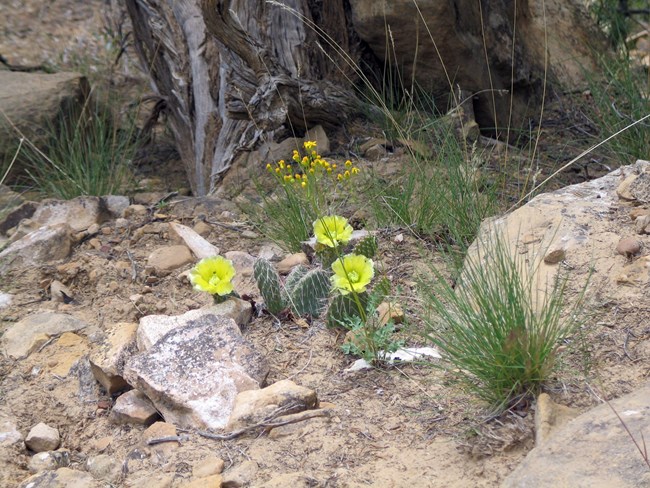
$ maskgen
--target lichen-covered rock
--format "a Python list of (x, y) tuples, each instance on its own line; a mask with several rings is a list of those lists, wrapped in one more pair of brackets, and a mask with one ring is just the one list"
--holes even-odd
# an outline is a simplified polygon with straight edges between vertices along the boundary
[(221, 428), (227, 423), (237, 394), (241, 391), (259, 388), (268, 373), (268, 366), (265, 360), (242, 336), (237, 324), (231, 319), (208, 314), (179, 329), (171, 330), (146, 351), (134, 357), (128, 362), (124, 372), (125, 379), (149, 398), (166, 421), (183, 428)]
[(90, 366), (94, 377), (103, 386), (107, 393), (111, 395), (129, 387), (122, 375), (124, 366), (127, 360), (137, 351), (136, 340), (136, 333), (138, 325), (134, 323), (118, 323), (109, 327), (106, 331), (106, 335), (99, 347), (95, 348), (89, 357)]

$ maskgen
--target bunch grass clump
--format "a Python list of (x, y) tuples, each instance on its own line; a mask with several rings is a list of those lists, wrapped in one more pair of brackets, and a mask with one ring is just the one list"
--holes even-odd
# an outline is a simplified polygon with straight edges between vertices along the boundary
[(64, 199), (85, 195), (99, 196), (120, 193), (128, 180), (128, 168), (138, 148), (138, 141), (134, 121), (127, 121), (126, 127), (121, 128), (116, 116), (109, 106), (90, 97), (85, 105), (77, 112), (62, 114), (57, 121), (47, 128), (47, 140), (41, 148), (29, 143), (23, 152), (26, 163), (26, 171), (37, 189), (46, 195)]
[[(511, 250), (503, 236), (498, 235), (478, 241), (478, 252), (466, 259), (465, 266), (453, 288), (437, 270), (432, 270), (433, 277), (422, 279), (420, 288), (425, 304), (431, 312), (426, 319), (426, 336), (441, 351), (448, 362), (457, 370), (464, 385), (497, 412), (513, 407), (524, 398), (539, 391), (542, 384), (550, 378), (554, 370), (560, 341), (573, 333), (576, 327), (584, 293), (566, 308), (567, 277), (558, 275), (551, 284), (538, 283), (536, 271), (539, 264), (526, 264), (525, 258)], [(530, 263), (541, 262), (528, 256)]]

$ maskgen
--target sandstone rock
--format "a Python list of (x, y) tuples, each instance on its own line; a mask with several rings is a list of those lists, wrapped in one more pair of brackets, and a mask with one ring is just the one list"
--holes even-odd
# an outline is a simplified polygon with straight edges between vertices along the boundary
[(635, 221), (635, 227), (637, 234), (650, 234), (650, 215), (645, 215), (638, 217)]
[(242, 391), (259, 388), (268, 373), (266, 361), (243, 338), (236, 323), (231, 319), (210, 315), (202, 315), (193, 325), (174, 330), (165, 335), (147, 351), (136, 356), (128, 362), (124, 374), (127, 381), (147, 396), (166, 420), (184, 428), (221, 428), (226, 424), (237, 394)]
[(17, 427), (15, 420), (9, 417), (0, 414), (0, 446), (10, 446), (23, 441), (23, 437)]
[(192, 470), (192, 474), (195, 479), (203, 478), (217, 474), (221, 474), (223, 470), (225, 465), (224, 461), (220, 458), (216, 456), (208, 456), (195, 463)]
[(120, 424), (133, 424), (149, 426), (159, 417), (158, 412), (148, 398), (144, 394), (137, 390), (131, 390), (118, 397), (111, 411), (110, 416), (113, 422)]
[(91, 440), (91, 448), (99, 452), (102, 452), (108, 448), (113, 441), (113, 436), (107, 436), (96, 439)]
[(51, 300), (55, 302), (62, 303), (71, 303), (73, 296), (71, 290), (64, 284), (57, 280), (53, 280), (50, 286), (50, 292)]
[(571, 420), (579, 415), (578, 411), (569, 407), (555, 403), (547, 393), (541, 393), (537, 399), (535, 413), (535, 430), (536, 434), (535, 441), (535, 446), (540, 446), (550, 438), (554, 432), (561, 428)]
[(260, 422), (282, 409), (282, 416), (318, 407), (317, 393), (307, 388), (300, 386), (289, 380), (282, 380), (260, 390), (243, 391), (238, 394), (226, 429), (230, 431)]
[(12, 243), (0, 253), (0, 272), (7, 268), (22, 265), (36, 265), (41, 266), (46, 263), (58, 260), (63, 259), (69, 256), (71, 249), (71, 244), (70, 227), (66, 224), (58, 224), (50, 226), (43, 226), (29, 233)]
[(222, 476), (222, 488), (238, 488), (247, 486), (254, 481), (258, 470), (258, 466), (257, 463), (251, 460), (246, 460), (225, 472)]
[(147, 446), (159, 456), (162, 457), (169, 457), (179, 446), (179, 442), (166, 442), (155, 444), (149, 444), (150, 441), (163, 438), (174, 437), (177, 435), (176, 427), (170, 423), (164, 422), (155, 422), (142, 433), (142, 441), (143, 445)]
[(67, 223), (73, 232), (79, 232), (87, 229), (94, 224), (100, 224), (110, 218), (110, 213), (103, 198), (88, 196), (84, 196), (75, 198), (71, 200), (43, 200), (31, 218), (41, 226), (47, 225), (49, 226)]
[(138, 204), (134, 204), (127, 207), (124, 212), (124, 217), (128, 219), (128, 218), (133, 217), (145, 217), (148, 213), (148, 208), (143, 205)]
[(199, 260), (202, 259), (219, 255), (219, 249), (210, 243), (189, 227), (173, 222), (169, 223), (171, 229), (185, 244)]
[(87, 471), (96, 479), (110, 482), (111, 483), (118, 481), (122, 475), (121, 466), (117, 459), (113, 456), (101, 454), (100, 455), (88, 458), (85, 463)]
[(175, 246), (170, 246), (157, 249), (150, 254), (148, 258), (148, 265), (159, 271), (170, 271), (187, 265), (195, 261), (187, 246), (181, 245), (177, 245)]
[(299, 265), (309, 265), (309, 260), (306, 254), (301, 252), (302, 253), (296, 253), (288, 256), (279, 262), (276, 266), (277, 269), (280, 274), (287, 274), (295, 267)]
[(304, 138), (303, 139), (303, 143), (309, 141), (313, 141), (317, 143), (317, 150), (320, 155), (324, 156), (330, 153), (330, 142), (328, 137), (324, 129), (321, 125), (317, 125), (307, 130)]
[(250, 320), (252, 315), (252, 307), (250, 303), (246, 301), (232, 297), (227, 300), (219, 304), (212, 304), (200, 309), (191, 310), (179, 316), (153, 315), (142, 317), (137, 330), (137, 346), (140, 351), (145, 351), (149, 349), (161, 338), (170, 331), (175, 330), (190, 325), (208, 315), (213, 315), (232, 319), (241, 327), (245, 326)]
[(134, 480), (130, 481), (130, 488), (172, 488), (174, 481), (174, 476), (167, 474), (153, 474), (149, 473), (143, 477), (138, 478)]
[(60, 437), (58, 429), (49, 426), (41, 422), (32, 428), (25, 439), (25, 445), (31, 450), (35, 452), (52, 451), (58, 448), (60, 443)]
[(628, 488), (646, 486), (650, 483), (650, 471), (621, 422), (612, 410), (616, 411), (637, 441), (642, 442), (639, 433), (647, 429), (650, 422), (650, 387), (646, 386), (633, 393), (594, 408), (572, 420), (541, 445), (533, 449), (503, 484), (503, 488), (546, 487), (607, 487)]
[(31, 218), (39, 205), (34, 202), (29, 201), (23, 203), (6, 214), (4, 217), (0, 218), (0, 235), (4, 234), (9, 230), (17, 226), (21, 220)]
[(256, 233), (252, 231), (248, 230), (245, 230), (241, 232), (241, 236), (248, 239), (255, 239), (259, 237), (260, 236)]
[(47, 370), (53, 374), (62, 377), (68, 376), (74, 367), (88, 352), (88, 346), (87, 341), (78, 335), (71, 332), (64, 332), (56, 341), (52, 350), (47, 359)]
[(21, 483), (17, 488), (103, 488), (102, 484), (94, 480), (92, 476), (88, 473), (71, 469), (63, 466), (55, 471), (44, 471), (28, 478)]
[(639, 253), (641, 249), (641, 243), (635, 238), (631, 237), (621, 238), (616, 247), (617, 253), (629, 258)]
[(262, 258), (271, 261), (275, 261), (280, 258), (284, 254), (281, 248), (275, 244), (267, 244), (262, 246), (258, 252), (258, 258)]
[(59, 468), (69, 466), (70, 462), (70, 452), (66, 449), (60, 449), (56, 451), (50, 451), (40, 452), (32, 456), (28, 464), (28, 471), (33, 474), (48, 470), (55, 470)]
[(630, 190), (630, 187), (633, 181), (637, 178), (637, 174), (631, 173), (626, 176), (618, 185), (616, 189), (616, 193), (620, 199), (628, 201), (632, 201), (635, 199), (633, 195)]
[(222, 488), (222, 478), (220, 474), (215, 474), (210, 476), (194, 480), (186, 484), (182, 484), (182, 488)]
[(232, 282), (235, 290), (241, 295), (257, 296), (259, 293), (256, 283), (253, 276), (253, 267), (255, 260), (253, 256), (245, 252), (239, 251), (230, 251), (225, 253), (225, 257), (230, 260), (231, 260), (236, 271), (236, 274)]
[(100, 345), (94, 349), (89, 358), (90, 366), (94, 377), (103, 387), (110, 396), (129, 387), (122, 375), (124, 366), (129, 357), (137, 351), (136, 338), (137, 324), (131, 323), (117, 323), (108, 328), (104, 339)]
[(544, 256), (544, 264), (551, 265), (556, 264), (564, 260), (566, 256), (566, 251), (563, 249), (557, 249), (549, 252)]
[(199, 220), (194, 226), (192, 230), (201, 236), (205, 238), (206, 237), (212, 232), (212, 226), (204, 221), (203, 220)]
[(108, 210), (112, 217), (117, 218), (123, 218), (126, 210), (130, 206), (129, 198), (125, 196), (110, 195), (102, 197), (103, 201), (104, 199), (106, 209)]
[(646, 208), (638, 207), (631, 209), (629, 215), (631, 219), (633, 221), (640, 217), (648, 215), (650, 215), (650, 209)]
[[(484, 222), (477, 238), (468, 251), (466, 260), (480, 259), (478, 266), (489, 267), (494, 260), (484, 251), (499, 238), (505, 243), (509, 255), (520, 259), (522, 279), (534, 283), (537, 292), (533, 298), (535, 308), (543, 302), (560, 270), (571, 269), (571, 290), (578, 294), (588, 279), (590, 289), (598, 289), (602, 300), (623, 301), (627, 303), (643, 303), (647, 298), (643, 292), (643, 284), (648, 282), (648, 270), (644, 256), (630, 263), (622, 259), (612, 259), (612, 254), (620, 239), (617, 224), (620, 215), (612, 210), (621, 206), (616, 192), (622, 172), (639, 174), (650, 167), (650, 162), (638, 160), (636, 164), (616, 170), (601, 178), (536, 196), (530, 202), (507, 215)], [(563, 249), (568, 267), (547, 264), (544, 260), (546, 250), (552, 251), (558, 249)], [(634, 284), (633, 288), (617, 286), (617, 283)]]
[(33, 352), (52, 337), (68, 332), (72, 332), (79, 331), (87, 327), (86, 323), (79, 320), (70, 315), (50, 312), (44, 312), (31, 315), (12, 325), (6, 330), (2, 338), (6, 352), (8, 355), (17, 359), (23, 359)]
[(386, 325), (388, 321), (392, 319), (394, 324), (399, 324), (403, 322), (404, 318), (404, 312), (399, 304), (395, 303), (383, 302), (377, 307), (377, 312), (381, 326)]

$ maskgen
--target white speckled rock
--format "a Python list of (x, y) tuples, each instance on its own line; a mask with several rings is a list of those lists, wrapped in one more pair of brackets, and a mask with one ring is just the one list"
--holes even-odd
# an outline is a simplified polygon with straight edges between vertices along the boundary
[(259, 388), (268, 373), (268, 366), (264, 358), (242, 337), (238, 325), (231, 319), (209, 314), (202, 316), (191, 325), (173, 330), (165, 335), (148, 350), (134, 357), (128, 362), (124, 372), (125, 379), (148, 397), (167, 422), (183, 428), (221, 428), (227, 423), (237, 394), (241, 391)]

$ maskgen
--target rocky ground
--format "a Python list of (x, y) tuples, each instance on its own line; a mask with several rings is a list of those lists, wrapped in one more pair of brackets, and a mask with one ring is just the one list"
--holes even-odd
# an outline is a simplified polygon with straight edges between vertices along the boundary
[[(2, 486), (18, 486), (35, 473), (39, 486), (256, 486), (296, 486), (467, 487), (500, 485), (536, 444), (535, 457), (540, 454), (549, 430), (594, 406), (637, 390), (646, 380), (648, 371), (648, 236), (644, 213), (650, 200), (639, 188), (639, 171), (628, 170), (598, 184), (540, 198), (538, 203), (506, 224), (515, 228), (517, 219), (530, 225), (532, 245), (545, 242), (552, 228), (559, 239), (567, 236), (560, 265), (571, 271), (574, 297), (593, 265), (592, 291), (582, 333), (565, 341), (562, 365), (547, 390), (555, 402), (572, 407), (564, 410), (545, 398), (525, 410), (496, 419), (484, 417), (481, 406), (461, 392), (436, 360), (397, 364), (387, 369), (347, 372), (354, 359), (342, 353), (343, 332), (326, 328), (323, 322), (279, 321), (261, 312), (259, 296), (250, 280), (250, 261), (263, 254), (279, 266), (286, 255), (252, 228), (238, 206), (230, 200), (177, 197), (159, 204), (169, 190), (178, 190), (178, 164), (169, 163), (174, 182), (153, 158), (133, 177), (147, 189), (127, 199), (112, 198), (96, 213), (92, 203), (75, 207), (67, 214), (41, 203), (26, 211), (32, 220), (0, 224), (3, 240), (11, 233), (14, 239), (47, 225), (71, 227), (43, 236), (42, 246), (29, 247), (14, 266), (0, 260), (0, 336), (0, 478)], [(238, 291), (246, 298), (228, 313), (240, 323), (241, 338), (264, 365), (248, 375), (272, 386), (286, 379), (310, 390), (301, 397), (308, 416), (286, 426), (254, 429), (230, 440), (214, 439), (197, 434), (198, 427), (184, 428), (183, 413), (177, 417), (159, 400), (158, 411), (129, 407), (110, 370), (110, 360), (135, 354), (134, 338), (144, 316), (173, 316), (210, 306), (211, 298), (192, 289), (185, 274), (198, 257), (173, 228), (178, 224), (189, 227), (238, 263)], [(89, 52), (92, 67), (114, 53), (96, 32), (105, 21), (99, 9), (101, 2), (21, 2), (0, 5), (9, 26), (0, 39), (0, 52), (14, 64), (67, 63)], [(605, 478), (604, 486), (642, 486), (647, 480), (642, 461), (620, 423), (602, 404), (592, 418), (582, 419), (578, 431), (563, 431), (564, 443), (546, 448), (561, 459), (526, 461), (511, 486), (542, 486), (520, 476), (536, 472), (554, 487), (550, 466), (582, 456), (607, 475), (608, 456), (595, 463), (588, 447), (602, 441), (616, 446), (637, 485), (627, 479)], [(379, 232), (380, 257), (387, 274), (402, 291), (399, 300), (407, 318), (400, 335), (412, 346), (424, 346), (415, 276), (429, 259), (438, 260), (402, 228)], [(641, 389), (641, 400), (613, 404), (637, 434), (647, 428), (648, 394)], [(641, 244), (640, 250), (617, 252), (620, 239), (628, 237)], [(546, 147), (566, 153), (567, 133)], [(381, 164), (400, 163), (396, 155), (379, 153)], [(630, 174), (638, 178), (632, 189), (618, 186)], [(563, 180), (581, 181), (587, 176), (578, 171)], [(91, 362), (104, 366), (104, 376), (91, 368)], [(207, 384), (214, 370), (204, 363)], [(563, 201), (553, 210), (541, 204)], [(169, 357), (160, 363), (161, 371), (169, 366)], [(172, 437), (156, 445), (147, 442)], [(119, 360), (111, 366), (125, 368)]]

